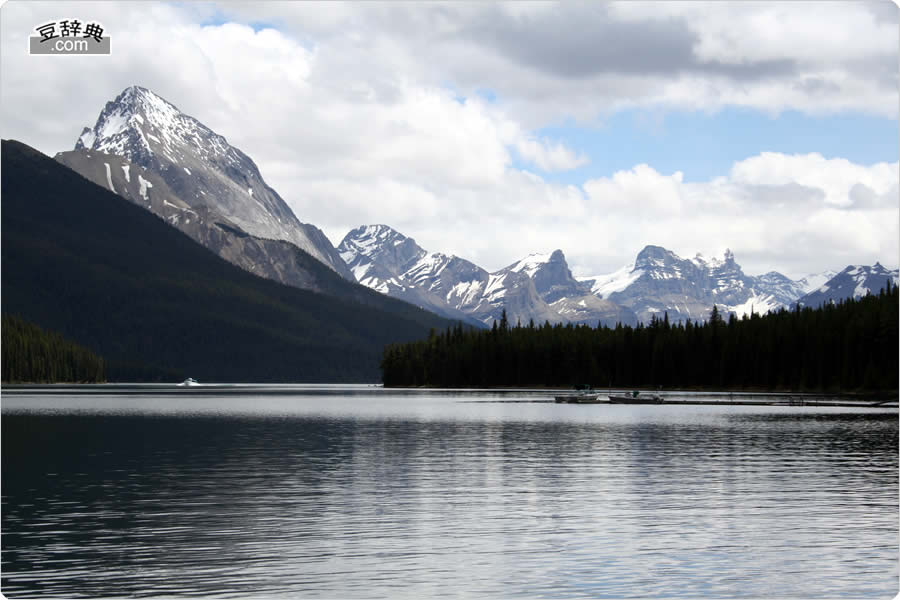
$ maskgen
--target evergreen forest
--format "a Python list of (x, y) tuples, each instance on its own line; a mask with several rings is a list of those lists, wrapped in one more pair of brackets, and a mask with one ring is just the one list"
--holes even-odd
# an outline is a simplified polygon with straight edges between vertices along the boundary
[(91, 351), (68, 340), (58, 333), (46, 331), (18, 317), (4, 314), (2, 318), (2, 382), (7, 383), (99, 383), (105, 381), (104, 361)]
[(634, 327), (619, 325), (614, 328), (533, 323), (510, 325), (504, 317), (489, 330), (467, 330), (458, 325), (440, 332), (432, 330), (428, 339), (386, 347), (381, 364), (385, 386), (423, 386), (444, 387), (539, 386), (567, 387), (583, 384), (604, 387), (687, 389), (858, 392), (896, 390), (898, 382), (898, 289), (889, 282), (879, 293), (817, 308), (782, 309), (774, 313), (724, 317), (715, 306), (706, 322), (669, 323), (668, 315)]

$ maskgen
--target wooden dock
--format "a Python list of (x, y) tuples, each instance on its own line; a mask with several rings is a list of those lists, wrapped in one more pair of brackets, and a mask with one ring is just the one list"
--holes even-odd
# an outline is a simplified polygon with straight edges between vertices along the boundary
[(755, 399), (727, 399), (719, 400), (689, 399), (679, 399), (671, 400), (665, 399), (661, 402), (651, 402), (639, 397), (633, 403), (621, 399), (617, 396), (614, 402), (609, 400), (608, 396), (601, 395), (592, 399), (579, 401), (574, 398), (564, 400), (556, 397), (556, 403), (585, 404), (603, 404), (672, 406), (689, 405), (732, 406), (773, 406), (796, 407), (828, 407), (851, 408), (898, 408), (898, 400), (867, 401), (829, 400), (797, 397), (791, 398)]

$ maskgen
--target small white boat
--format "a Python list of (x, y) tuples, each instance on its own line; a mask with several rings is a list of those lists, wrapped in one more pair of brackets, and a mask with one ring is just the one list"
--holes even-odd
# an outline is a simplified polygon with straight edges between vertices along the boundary
[(178, 385), (179, 386), (195, 386), (200, 384), (194, 379), (189, 377)]

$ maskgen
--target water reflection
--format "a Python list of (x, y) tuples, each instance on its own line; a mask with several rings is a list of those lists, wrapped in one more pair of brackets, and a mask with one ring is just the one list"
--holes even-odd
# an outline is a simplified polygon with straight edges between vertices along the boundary
[(127, 397), (127, 406), (92, 397), (28, 405), (4, 399), (2, 450), (2, 590), (8, 597), (185, 595), (343, 597), (436, 597), (454, 595), (589, 597), (885, 597), (897, 593), (898, 527), (897, 413), (719, 407), (631, 407), (461, 403), (459, 395), (428, 395), (419, 403), (407, 396), (342, 396), (330, 390), (324, 395), (200, 399), (178, 405), (163, 397)]

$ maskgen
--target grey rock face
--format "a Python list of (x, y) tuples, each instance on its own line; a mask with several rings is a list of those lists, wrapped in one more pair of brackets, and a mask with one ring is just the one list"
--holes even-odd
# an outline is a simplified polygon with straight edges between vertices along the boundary
[(772, 271), (757, 277), (758, 285), (763, 291), (771, 294), (775, 301), (781, 305), (786, 307), (791, 305), (798, 298), (806, 293), (805, 280), (794, 281), (778, 272)]
[(549, 254), (533, 254), (507, 267), (502, 271), (526, 274), (531, 278), (539, 295), (558, 316), (550, 322), (564, 322), (597, 326), (598, 323), (612, 327), (619, 323), (633, 325), (637, 324), (637, 317), (630, 309), (593, 295), (589, 283), (576, 280), (573, 276), (562, 251), (558, 249)]
[[(441, 296), (441, 284), (448, 277), (449, 271), (444, 278), (430, 278), (429, 265), (439, 270), (446, 267), (449, 258), (442, 255), (431, 256), (413, 240), (384, 225), (370, 225), (357, 228), (349, 232), (338, 246), (339, 254), (361, 284), (392, 297), (406, 301), (441, 315), (479, 326), (483, 324)], [(459, 262), (451, 271), (464, 272), (471, 269)]]
[(503, 271), (520, 272), (527, 274), (534, 282), (536, 290), (546, 302), (552, 303), (563, 298), (579, 296), (590, 293), (589, 286), (576, 280), (572, 275), (562, 251), (558, 249), (549, 255), (533, 254), (505, 268)]
[(617, 304), (609, 300), (599, 298), (591, 294), (560, 298), (549, 306), (568, 322), (575, 324), (587, 325), (595, 327), (599, 324), (612, 327), (618, 324), (633, 326), (637, 324), (637, 317), (631, 309)]
[(705, 289), (710, 281), (706, 264), (682, 259), (673, 253), (659, 246), (647, 246), (637, 255), (634, 266), (629, 274), (635, 280), (621, 290), (610, 293), (606, 298), (615, 303), (632, 309), (640, 321), (649, 322), (654, 315), (661, 318), (667, 312), (671, 321), (705, 319), (712, 304), (711, 294)]
[(368, 277), (376, 277), (379, 281), (397, 277), (408, 270), (413, 264), (428, 253), (416, 244), (415, 241), (384, 225), (370, 225), (357, 228), (349, 232), (338, 246), (337, 251), (359, 282)]
[[(281, 197), (265, 183), (255, 163), (245, 154), (196, 119), (184, 114), (173, 105), (145, 88), (133, 86), (123, 91), (116, 99), (106, 104), (93, 128), (85, 128), (75, 145), (74, 153), (80, 153), (83, 158), (73, 158), (70, 152), (64, 157), (74, 169), (82, 166), (96, 172), (97, 168), (84, 166), (99, 152), (123, 158), (140, 170), (144, 180), (152, 173), (165, 184), (165, 194), (160, 193), (164, 186), (155, 185), (155, 195), (182, 209), (194, 211), (196, 220), (209, 212), (228, 226), (257, 238), (290, 242), (351, 281), (353, 276), (335, 249), (319, 229), (299, 221)], [(162, 215), (151, 201), (150, 209)], [(104, 175), (101, 185), (110, 186)], [(207, 227), (214, 227), (214, 223), (206, 222)]]
[(658, 246), (647, 246), (637, 255), (634, 265), (620, 271), (608, 278), (598, 277), (584, 280), (590, 283), (595, 294), (603, 295), (612, 302), (631, 308), (642, 322), (648, 322), (654, 315), (660, 319), (666, 312), (671, 322), (707, 319), (713, 305), (717, 305), (722, 312), (731, 312), (740, 316), (753, 312), (761, 314), (793, 303), (803, 292), (802, 283), (793, 281), (777, 272), (771, 272), (759, 277), (749, 276), (744, 273), (730, 250), (726, 250), (724, 257), (707, 260), (700, 255), (690, 259), (684, 259), (670, 251)]
[(318, 278), (292, 242), (261, 238), (249, 234), (230, 222), (225, 216), (204, 205), (192, 207), (177, 196), (162, 177), (121, 157), (97, 151), (80, 150), (59, 153), (55, 159), (100, 186), (111, 190), (132, 202), (152, 212), (228, 261), (254, 274), (299, 288), (321, 291)]
[(802, 307), (808, 306), (815, 308), (830, 302), (836, 303), (851, 298), (859, 298), (868, 294), (878, 294), (890, 281), (892, 286), (896, 286), (900, 281), (900, 270), (890, 270), (876, 262), (873, 266), (859, 265), (850, 265), (820, 287), (798, 299), (797, 303)]
[[(444, 315), (462, 315), (485, 326), (499, 320), (504, 310), (510, 323), (570, 322), (596, 324), (601, 320), (613, 325), (617, 322), (635, 323), (633, 312), (590, 295), (589, 287), (573, 279), (561, 250), (546, 256), (533, 255), (493, 274), (463, 258), (436, 252), (428, 253), (409, 238), (384, 225), (361, 226), (348, 233), (339, 247), (342, 256), (362, 284), (395, 297), (405, 299)], [(574, 294), (574, 298), (565, 298), (566, 293)], [(548, 298), (560, 306), (548, 304)]]

